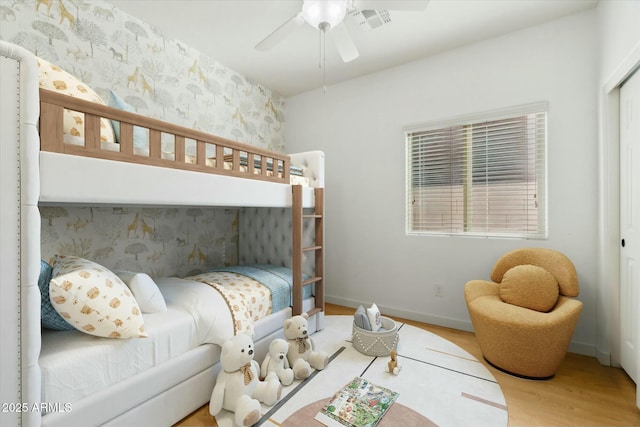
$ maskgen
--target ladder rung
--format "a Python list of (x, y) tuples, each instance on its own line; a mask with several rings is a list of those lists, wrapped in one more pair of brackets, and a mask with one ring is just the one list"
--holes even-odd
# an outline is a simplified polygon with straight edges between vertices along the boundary
[(307, 313), (309, 316), (310, 317), (317, 313), (324, 311), (321, 309), (323, 308), (315, 307), (308, 311)]
[(302, 282), (302, 286), (304, 286), (313, 283), (318, 282), (322, 280), (322, 277), (314, 277), (309, 279), (308, 279)]
[(312, 247), (308, 247), (302, 248), (302, 252), (306, 252), (320, 250), (324, 247), (321, 246), (310, 246)]
[(303, 218), (308, 219), (319, 219), (323, 217), (323, 215), (317, 214), (306, 214), (308, 215), (303, 215)]

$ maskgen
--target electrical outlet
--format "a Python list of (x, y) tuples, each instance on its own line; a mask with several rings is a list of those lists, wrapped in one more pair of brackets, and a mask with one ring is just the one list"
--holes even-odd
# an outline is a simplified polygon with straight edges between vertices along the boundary
[(444, 297), (443, 288), (443, 286), (439, 284), (435, 284), (437, 285), (434, 285), (434, 296), (439, 297)]

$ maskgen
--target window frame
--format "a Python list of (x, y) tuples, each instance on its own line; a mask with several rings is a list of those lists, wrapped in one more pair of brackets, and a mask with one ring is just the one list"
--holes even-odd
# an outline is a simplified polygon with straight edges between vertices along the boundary
[[(527, 240), (543, 240), (548, 238), (549, 221), (548, 216), (548, 151), (549, 105), (547, 101), (538, 102), (462, 116), (412, 125), (404, 128), (405, 162), (405, 230), (407, 236), (445, 236), (499, 238), (509, 238)], [(463, 231), (454, 231), (452, 225), (446, 230), (415, 230), (412, 223), (412, 179), (411, 136), (420, 132), (449, 129), (461, 126), (471, 126), (480, 124), (525, 116), (531, 114), (543, 114), (544, 119), (543, 142), (536, 142), (537, 156), (542, 150), (541, 159), (537, 162), (535, 171), (537, 214), (537, 226), (534, 232), (523, 230), (511, 232), (489, 230), (479, 231), (467, 231), (468, 225), (465, 221), (470, 212), (463, 208)], [(468, 163), (460, 172), (468, 175), (470, 165)], [(463, 192), (468, 191), (465, 182)], [(464, 199), (460, 199), (464, 206)]]

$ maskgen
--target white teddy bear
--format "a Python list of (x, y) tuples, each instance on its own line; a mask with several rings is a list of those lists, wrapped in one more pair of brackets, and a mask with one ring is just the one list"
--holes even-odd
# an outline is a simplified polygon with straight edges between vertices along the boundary
[(261, 377), (266, 378), (269, 373), (274, 372), (278, 377), (281, 383), (286, 386), (292, 384), (294, 377), (293, 371), (290, 367), (287, 357), (287, 353), (289, 346), (288, 342), (283, 339), (278, 339), (273, 340), (270, 344), (269, 351), (264, 360), (261, 366)]
[(211, 397), (209, 408), (211, 415), (215, 416), (223, 409), (233, 412), (235, 424), (241, 426), (249, 426), (254, 424), (261, 418), (261, 402), (267, 405), (273, 405), (280, 398), (282, 387), (279, 380), (275, 374), (271, 374), (263, 381), (259, 381), (259, 365), (254, 359), (254, 342), (248, 335), (239, 334), (223, 343), (220, 359), (221, 367)]
[(312, 373), (314, 369), (321, 370), (325, 368), (328, 362), (328, 355), (323, 352), (315, 351), (313, 342), (311, 338), (308, 334), (308, 315), (305, 313), (298, 315), (284, 321), (283, 329), (289, 345), (287, 356), (289, 363), (293, 370), (296, 379), (306, 379)]

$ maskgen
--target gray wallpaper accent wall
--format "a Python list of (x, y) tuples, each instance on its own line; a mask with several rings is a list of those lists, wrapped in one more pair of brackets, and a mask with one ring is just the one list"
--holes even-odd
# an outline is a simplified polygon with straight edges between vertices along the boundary
[[(292, 255), (292, 217), (290, 208), (241, 208), (239, 216), (240, 231), (239, 236), (239, 264), (251, 264), (255, 263), (281, 265), (291, 267)], [(313, 222), (304, 220), (303, 227), (303, 247), (314, 246), (315, 232)], [(303, 254), (303, 273), (313, 276), (315, 260), (313, 252)], [(304, 213), (313, 213), (310, 209)]]
[(238, 264), (238, 240), (239, 210), (218, 208), (173, 208), (48, 206), (40, 207), (41, 221), (42, 258), (48, 262), (55, 254), (79, 256), (97, 262), (112, 270), (125, 270), (146, 273), (153, 277), (187, 276), (218, 267)]
[[(291, 208), (182, 208), (45, 206), (40, 208), (41, 220), (42, 259), (49, 262), (55, 254), (80, 256), (97, 262), (110, 269), (144, 272), (153, 277), (183, 277), (223, 266), (258, 263), (279, 265), (291, 267), (292, 251)], [(305, 220), (303, 230), (303, 246), (313, 246), (315, 231), (312, 222)], [(313, 275), (314, 270), (314, 256), (303, 256), (303, 273)]]
[[(108, 102), (108, 91), (112, 90), (134, 107), (137, 113), (196, 129), (230, 139), (277, 151), (283, 151), (284, 99), (211, 58), (177, 40), (170, 39), (155, 28), (101, 0), (0, 0), (0, 38), (23, 47), (74, 75), (91, 87)], [(224, 40), (211, 40), (212, 43), (224, 43)]]

